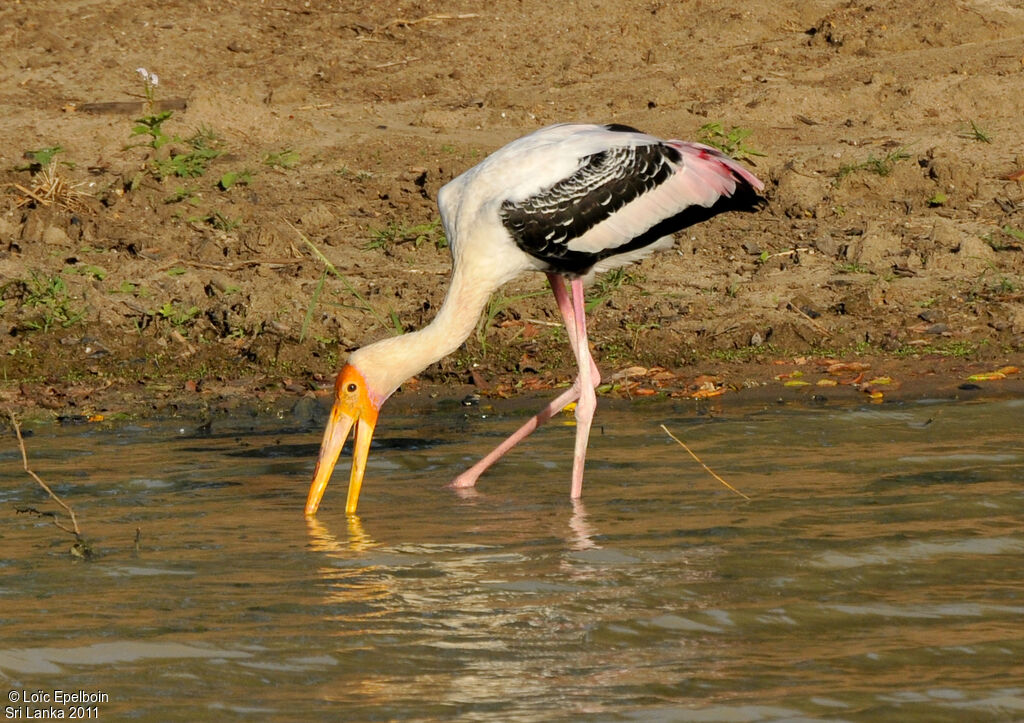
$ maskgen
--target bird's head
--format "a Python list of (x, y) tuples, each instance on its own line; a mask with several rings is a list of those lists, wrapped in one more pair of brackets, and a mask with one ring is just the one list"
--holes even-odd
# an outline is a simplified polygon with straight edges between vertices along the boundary
[(356, 510), (369, 450), (380, 407), (384, 400), (367, 384), (366, 377), (357, 367), (350, 363), (339, 372), (335, 386), (335, 398), (323, 438), (305, 508), (305, 515), (313, 515), (317, 510), (350, 430), (355, 429), (352, 457), (352, 463), (346, 508), (346, 514), (353, 515)]

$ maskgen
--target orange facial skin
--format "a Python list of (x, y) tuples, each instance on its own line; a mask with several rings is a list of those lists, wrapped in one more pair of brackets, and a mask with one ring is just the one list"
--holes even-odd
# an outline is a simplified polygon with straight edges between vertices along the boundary
[(374, 398), (361, 372), (351, 365), (346, 365), (339, 374), (335, 386), (335, 399), (325, 431), (305, 508), (305, 515), (310, 516), (316, 513), (349, 432), (355, 428), (351, 470), (345, 514), (355, 515), (371, 441), (377, 420), (380, 405)]

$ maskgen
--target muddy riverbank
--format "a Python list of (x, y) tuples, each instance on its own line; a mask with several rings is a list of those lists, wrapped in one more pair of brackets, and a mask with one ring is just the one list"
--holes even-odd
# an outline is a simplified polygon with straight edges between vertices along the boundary
[[(349, 351), (375, 339), (429, 323), (445, 292), (450, 259), (434, 203), (438, 188), (500, 145), (538, 127), (565, 120), (626, 123), (665, 137), (701, 138), (726, 145), (767, 183), (765, 207), (757, 213), (721, 216), (682, 235), (675, 249), (598, 281), (589, 298), (594, 351), (612, 395), (712, 397), (755, 392), (895, 397), (928, 382), (943, 395), (1015, 390), (1024, 346), (1024, 122), (1014, 99), (1024, 97), (1024, 9), (1005, 3), (910, 2), (898, 9), (832, 3), (607, 4), (477, 3), (223, 4), (210, 8), (169, 0), (116, 8), (93, 2), (8, 4), (0, 11), (0, 186), (0, 397), (13, 409), (71, 416), (205, 408), (320, 395)], [(462, 350), (423, 373), (418, 388), (476, 389), (497, 398), (566, 382), (573, 365), (542, 277), (524, 277), (499, 292)], [(138, 67), (159, 78), (147, 85)]]

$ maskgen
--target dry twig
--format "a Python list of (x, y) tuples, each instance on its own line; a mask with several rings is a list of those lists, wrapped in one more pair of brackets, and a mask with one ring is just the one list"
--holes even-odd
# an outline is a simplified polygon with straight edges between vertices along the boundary
[(805, 319), (820, 333), (827, 338), (831, 338), (831, 334), (827, 329), (817, 322), (809, 315), (791, 302), (787, 302), (787, 308), (797, 313)]
[(437, 23), (445, 21), (477, 18), (481, 17), (480, 14), (474, 13), (448, 14), (437, 13), (411, 20), (407, 19), (397, 18), (377, 27), (373, 31), (374, 33), (394, 27), (410, 27), (424, 23)]
[(26, 473), (30, 475), (57, 504), (64, 509), (71, 521), (72, 527), (70, 528), (63, 524), (54, 516), (54, 522), (56, 526), (65, 531), (75, 535), (77, 539), (81, 540), (81, 535), (76, 516), (72, 508), (66, 503), (29, 467), (26, 449), (21, 432), (19, 423), (13, 411), (7, 410), (17, 438), (23, 461), (23, 466)]
[(277, 267), (297, 264), (301, 263), (302, 259), (297, 260), (287, 259), (276, 259), (250, 260), (242, 261), (231, 264), (213, 264), (193, 261), (179, 258), (163, 263), (156, 271), (165, 271), (179, 264), (191, 266), (196, 268), (207, 269), (225, 272), (234, 272), (247, 267), (265, 265), (273, 267)]
[(73, 184), (69, 183), (56, 172), (56, 162), (51, 162), (49, 166), (39, 173), (40, 180), (30, 189), (16, 183), (9, 185), (24, 195), (16, 201), (16, 206), (21, 207), (34, 202), (39, 205), (46, 207), (53, 205), (72, 212), (79, 212), (85, 210), (85, 205), (82, 200), (89, 195), (77, 190), (84, 182)]
[(383, 69), (398, 66), (418, 61), (421, 59), (418, 57), (410, 57), (403, 60), (389, 62), (373, 66), (372, 65), (373, 69)]
[(661, 427), (669, 437), (675, 441), (687, 451), (693, 459), (699, 463), (708, 473), (730, 490), (749, 501), (751, 498), (731, 485), (722, 478), (701, 461), (693, 451), (684, 443), (671, 433), (665, 425), (661, 423)]

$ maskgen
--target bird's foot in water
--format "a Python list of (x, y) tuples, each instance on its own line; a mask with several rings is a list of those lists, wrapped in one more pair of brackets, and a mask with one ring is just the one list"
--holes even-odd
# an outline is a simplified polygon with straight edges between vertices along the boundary
[(470, 489), (474, 487), (481, 473), (476, 472), (472, 469), (470, 469), (456, 477), (448, 486), (449, 488), (456, 489)]

